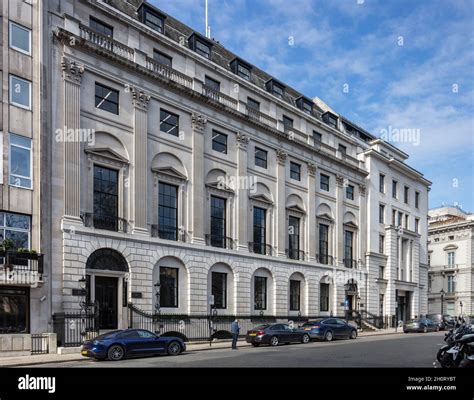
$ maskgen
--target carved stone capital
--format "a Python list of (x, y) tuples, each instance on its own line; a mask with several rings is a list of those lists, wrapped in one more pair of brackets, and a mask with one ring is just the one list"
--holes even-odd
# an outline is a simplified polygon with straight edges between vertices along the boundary
[(277, 149), (276, 154), (278, 163), (281, 165), (284, 165), (286, 162), (287, 157), (287, 153), (283, 150), (279, 149)]
[(193, 130), (202, 132), (205, 128), (206, 122), (207, 124), (207, 119), (201, 115), (199, 114), (194, 114), (193, 112), (192, 117), (192, 126)]
[(342, 187), (344, 186), (344, 182), (345, 180), (343, 176), (341, 175), (336, 175), (336, 183), (337, 187)]
[(144, 91), (131, 86), (130, 90), (132, 98), (132, 103), (135, 107), (140, 108), (144, 110), (147, 110), (151, 97), (151, 95), (150, 95)]
[(243, 150), (247, 150), (247, 146), (250, 141), (250, 137), (247, 135), (238, 132), (236, 137), (236, 141), (237, 147)]
[(365, 197), (366, 193), (366, 185), (364, 184), (360, 184), (359, 187), (359, 192), (361, 196)]
[(84, 65), (76, 63), (76, 62), (67, 58), (63, 57), (61, 63), (61, 67), (64, 79), (73, 83), (81, 84), (83, 74), (85, 69)]
[(315, 176), (317, 167), (316, 166), (314, 163), (308, 163), (308, 171), (309, 175), (313, 177)]

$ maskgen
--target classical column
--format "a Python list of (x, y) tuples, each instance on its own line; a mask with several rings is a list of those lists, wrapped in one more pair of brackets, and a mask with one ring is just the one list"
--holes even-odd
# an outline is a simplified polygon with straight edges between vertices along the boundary
[[(248, 251), (248, 231), (249, 209), (248, 205), (249, 201), (249, 187), (243, 188), (239, 186), (243, 179), (243, 177), (247, 177), (248, 174), (247, 169), (247, 146), (250, 140), (249, 136), (239, 132), (236, 137), (237, 151), (238, 172), (236, 192), (236, 197), (237, 207), (235, 215), (236, 215), (235, 221), (238, 235), (237, 239), (238, 243), (238, 250), (244, 251)], [(256, 185), (256, 182), (250, 182), (255, 185)]]
[(286, 257), (286, 240), (288, 233), (288, 227), (286, 219), (286, 165), (287, 153), (279, 148), (276, 153), (277, 157), (277, 197), (276, 201), (277, 215), (276, 222), (277, 236), (276, 234), (277, 242), (276, 244), (277, 248), (277, 255), (280, 257)]
[(365, 184), (359, 184), (359, 220), (358, 224), (359, 228), (358, 233), (358, 241), (359, 261), (366, 267), (365, 270), (368, 271), (370, 267), (367, 264), (366, 256), (367, 248), (367, 213), (366, 192), (366, 188)]
[(344, 185), (344, 178), (340, 175), (336, 175), (336, 216), (335, 220), (336, 242), (336, 259), (339, 266), (343, 265), (344, 253), (344, 248), (343, 215), (343, 211), (344, 193), (343, 189)]
[(134, 164), (132, 206), (134, 224), (133, 233), (148, 234), (147, 219), (147, 134), (147, 115), (148, 107), (151, 97), (150, 95), (139, 89), (132, 87), (130, 91), (134, 108)]
[(314, 261), (316, 258), (317, 247), (316, 238), (316, 203), (315, 199), (316, 187), (316, 165), (313, 163), (308, 163), (308, 204), (307, 211), (308, 209), (307, 218), (307, 232), (306, 236), (307, 240), (307, 244), (306, 248), (308, 251), (309, 261)]
[(193, 243), (205, 244), (204, 235), (204, 209), (207, 205), (204, 193), (205, 180), (204, 173), (204, 133), (207, 120), (202, 115), (194, 114), (192, 116), (193, 140), (193, 164), (192, 168), (193, 172), (192, 177), (192, 195), (191, 220), (193, 225), (192, 230)]
[(77, 139), (73, 140), (64, 140), (64, 164), (65, 168), (64, 173), (65, 184), (64, 189), (64, 217), (72, 222), (81, 224), (80, 213), (80, 189), (81, 185), (80, 178), (80, 151), (81, 147), (79, 131), (80, 127), (80, 89), (82, 78), (84, 71), (84, 66), (77, 63), (67, 58), (63, 58), (61, 64), (64, 82), (64, 137), (73, 137)]

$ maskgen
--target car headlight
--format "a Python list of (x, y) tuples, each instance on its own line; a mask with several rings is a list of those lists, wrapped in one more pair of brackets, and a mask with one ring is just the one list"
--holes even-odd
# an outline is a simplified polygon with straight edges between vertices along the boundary
[(93, 345), (97, 346), (98, 345), (101, 343), (97, 340), (95, 340), (94, 342), (93, 340)]

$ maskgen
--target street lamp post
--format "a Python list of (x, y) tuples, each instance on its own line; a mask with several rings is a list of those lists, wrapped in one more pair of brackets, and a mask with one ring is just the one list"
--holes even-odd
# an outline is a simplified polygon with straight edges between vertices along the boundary
[(80, 289), (81, 289), (81, 300), (79, 304), (81, 308), (81, 311), (84, 311), (87, 315), (88, 307), (88, 301), (87, 284), (87, 280), (85, 276), (82, 276), (78, 281)]
[(156, 301), (155, 302), (155, 312), (157, 319), (158, 328), (157, 331), (155, 328), (155, 332), (156, 334), (158, 329), (158, 333), (160, 333), (160, 322), (161, 304), (160, 306), (161, 298), (161, 293), (160, 288), (161, 286), (159, 282), (158, 282), (154, 284)]
[(444, 315), (444, 297), (445, 293), (444, 289), (441, 289), (440, 293), (441, 303), (441, 315)]

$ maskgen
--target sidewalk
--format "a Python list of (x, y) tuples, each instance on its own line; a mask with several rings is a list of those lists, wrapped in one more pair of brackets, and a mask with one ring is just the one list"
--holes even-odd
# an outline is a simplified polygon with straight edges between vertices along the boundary
[[(71, 361), (87, 361), (88, 358), (81, 356), (78, 351), (72, 354), (49, 354), (26, 356), (8, 357), (0, 358), (0, 367), (17, 367), (42, 364), (61, 363)], [(187, 343), (187, 351), (200, 351), (220, 349), (230, 349), (230, 341), (217, 341), (212, 343), (211, 347), (208, 342), (195, 342)], [(374, 331), (367, 331), (359, 332), (359, 337), (379, 336), (384, 335), (390, 335), (404, 333), (400, 328), (396, 333), (394, 329), (386, 329), (388, 330)], [(239, 340), (238, 345), (240, 347), (249, 347), (250, 345), (243, 340)]]

